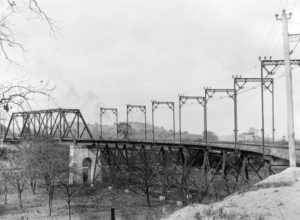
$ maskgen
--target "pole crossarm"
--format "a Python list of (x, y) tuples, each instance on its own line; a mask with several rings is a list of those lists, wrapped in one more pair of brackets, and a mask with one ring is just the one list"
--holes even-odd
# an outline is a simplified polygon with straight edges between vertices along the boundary
[(217, 93), (227, 93), (227, 94), (230, 98), (234, 99), (235, 94), (236, 90), (234, 89), (216, 89), (206, 88), (205, 91), (205, 99), (207, 103), (209, 99), (213, 98), (214, 94)]
[(118, 109), (116, 108), (110, 108), (104, 107), (100, 107), (100, 138), (104, 137), (103, 136), (103, 127), (102, 118), (104, 114), (108, 111), (112, 112), (116, 117), (116, 136), (118, 140)]
[(195, 100), (199, 103), (197, 104), (202, 104), (200, 105), (204, 106), (204, 102), (205, 98), (204, 96), (189, 96), (179, 95), (179, 107), (181, 107), (189, 100)]
[(107, 111), (110, 111), (116, 115), (117, 115), (118, 111), (118, 109), (116, 108), (107, 108), (101, 107), (100, 109), (100, 113), (103, 114)]
[(253, 83), (257, 82), (261, 83), (262, 82), (264, 86), (265, 89), (272, 93), (272, 85), (274, 82), (273, 78), (250, 78), (234, 77), (234, 85), (237, 92), (244, 88), (245, 84), (250, 82)]
[(159, 101), (153, 100), (152, 103), (152, 109), (154, 110), (160, 106), (161, 105), (166, 105), (172, 110), (174, 110), (174, 102), (163, 101)]
[(134, 105), (128, 104), (126, 105), (128, 114), (130, 112), (135, 108), (139, 109), (144, 113), (146, 113), (146, 106), (144, 105)]
[[(283, 60), (275, 60), (269, 59), (271, 60), (263, 59), (259, 58), (262, 64), (262, 66), (274, 66), (285, 65), (285, 61)], [(291, 65), (296, 65), (300, 66), (300, 59), (291, 59), (290, 62)]]
[[(285, 64), (285, 60), (273, 60), (271, 56), (270, 59), (267, 59), (265, 56), (263, 60), (260, 56), (259, 58), (260, 63), (261, 61), (261, 68), (267, 72), (266, 78), (267, 77), (270, 75), (273, 75), (280, 66), (284, 66)], [(290, 62), (291, 65), (295, 65), (300, 66), (300, 59), (291, 59)]]
[(4, 137), (4, 141), (8, 141), (10, 140), (14, 141), (21, 140), (28, 137), (35, 136), (39, 137), (46, 136), (59, 140), (69, 140), (76, 141), (81, 139), (88, 138), (93, 139), (92, 135), (79, 109), (48, 109), (50, 110), (29, 111), (21, 112), (17, 112), (12, 114), (7, 128)]

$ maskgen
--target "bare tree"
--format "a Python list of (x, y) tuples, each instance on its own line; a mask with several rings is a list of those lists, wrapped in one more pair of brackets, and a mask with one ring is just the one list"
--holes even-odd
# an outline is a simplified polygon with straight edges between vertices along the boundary
[(248, 133), (252, 138), (254, 143), (257, 141), (258, 137), (259, 130), (258, 129), (254, 127), (250, 127)]
[(118, 132), (119, 136), (125, 139), (129, 138), (134, 132), (134, 131), (131, 125), (124, 122), (122, 122), (118, 124)]
[(28, 162), (26, 166), (29, 171), (28, 172), (32, 174), (37, 175), (41, 178), (44, 178), (48, 199), (49, 215), (50, 217), (52, 213), (53, 195), (54, 197), (55, 188), (58, 184), (60, 179), (58, 178), (68, 169), (69, 163), (69, 152), (66, 146), (61, 145), (56, 141), (48, 137), (36, 137), (30, 139), (26, 141), (25, 145), (27, 146), (25, 154)]
[(69, 220), (71, 220), (71, 204), (72, 200), (76, 194), (79, 190), (79, 187), (73, 184), (70, 184), (69, 179), (70, 172), (71, 173), (75, 171), (71, 168), (68, 169), (66, 169), (64, 173), (58, 176), (59, 181), (58, 186), (63, 192), (65, 196), (65, 199), (67, 203), (68, 207), (68, 212)]
[(130, 155), (128, 166), (128, 171), (131, 175), (133, 179), (133, 185), (140, 190), (146, 195), (147, 204), (150, 208), (151, 205), (150, 200), (150, 191), (153, 186), (157, 183), (158, 175), (158, 163), (155, 162), (155, 159), (152, 153), (146, 150), (144, 146), (142, 146), (142, 148), (135, 153)]
[[(16, 14), (20, 15), (29, 16), (33, 17), (38, 18), (43, 22), (47, 24), (53, 34), (57, 31), (52, 20), (45, 12), (40, 6), (38, 0), (0, 0), (0, 6), (1, 4), (0, 13), (0, 54), (10, 63), (18, 65), (14, 59), (8, 54), (11, 49), (18, 48), (23, 52), (25, 51), (23, 46), (18, 39), (15, 38), (15, 35), (12, 27), (18, 24), (13, 23), (13, 18)], [(29, 82), (21, 80), (16, 80), (18, 81), (13, 81), (2, 84), (0, 84), (0, 107), (2, 107), (8, 112), (13, 106), (17, 106), (22, 108), (29, 107), (30, 109), (29, 101), (33, 99), (38, 95), (44, 95), (49, 96), (49, 94), (54, 88), (50, 87), (48, 82), (42, 82), (36, 86), (32, 86)]]
[[(218, 141), (218, 137), (215, 132), (211, 131), (207, 131), (207, 140), (213, 142)], [(205, 135), (206, 135), (204, 131), (203, 134), (202, 134), (204, 138), (205, 141)]]
[(24, 191), (27, 179), (27, 173), (26, 169), (24, 169), (26, 162), (26, 160), (24, 156), (24, 150), (18, 150), (20, 151), (16, 151), (9, 154), (9, 158), (10, 166), (7, 173), (10, 184), (17, 190), (19, 201), (19, 205), (21, 209), (23, 206), (22, 198), (22, 194)]
[(17, 48), (24, 52), (24, 48), (22, 44), (16, 39), (13, 29), (12, 17), (16, 14), (23, 14), (28, 17), (28, 12), (33, 16), (38, 18), (46, 23), (49, 27), (52, 32), (55, 32), (56, 29), (53, 21), (45, 12), (40, 6), (38, 0), (17, 0), (19, 1), (11, 0), (0, 0), (1, 9), (0, 10), (0, 52), (10, 63), (17, 64), (9, 55), (8, 50), (11, 48)]
[(16, 106), (22, 109), (27, 108), (25, 107), (30, 108), (30, 102), (38, 96), (42, 95), (43, 96), (47, 96), (49, 97), (51, 92), (54, 90), (54, 87), (50, 87), (49, 82), (41, 82), (40, 85), (34, 86), (30, 85), (30, 83), (25, 81), (19, 80), (18, 81), (14, 81), (10, 82), (0, 85), (0, 107), (4, 107), (4, 110), (8, 111), (14, 106)]
[(0, 162), (0, 182), (2, 189), (4, 192), (4, 204), (7, 204), (8, 187), (9, 183), (9, 169), (3, 162), (3, 160), (1, 164)]

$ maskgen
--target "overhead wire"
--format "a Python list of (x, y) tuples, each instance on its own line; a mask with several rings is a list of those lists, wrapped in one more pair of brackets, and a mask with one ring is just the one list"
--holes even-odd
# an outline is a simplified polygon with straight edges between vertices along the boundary
[[(277, 34), (279, 26), (276, 26), (276, 20), (274, 19), (272, 23), (263, 48), (261, 51), (261, 54), (266, 53), (270, 51), (274, 52), (274, 42), (276, 46), (280, 36), (279, 35), (279, 38)], [(244, 90), (242, 90), (237, 94), (242, 94), (247, 92), (251, 90), (254, 90), (260, 87), (260, 84), (256, 85)], [(176, 95), (174, 95), (163, 97), (158, 98), (157, 100), (169, 100), (167, 99), (178, 97), (177, 93)], [(135, 101), (135, 103), (142, 104), (143, 104), (147, 103), (147, 105), (151, 105), (149, 100), (141, 100), (139, 101)], [(209, 100), (212, 102), (223, 99), (228, 98), (227, 94), (226, 96), (223, 96)], [(287, 6), (289, 3), (289, 1), (283, 2), (281, 0), (278, 6), (278, 10), (283, 5)], [(185, 95), (187, 92), (188, 94), (195, 91), (202, 89), (199, 85), (199, 88), (195, 88), (188, 91), (185, 91)], [(115, 107), (118, 106), (123, 106), (130, 103), (119, 103), (111, 106)], [(225, 81), (227, 79), (222, 79), (212, 84), (213, 86), (220, 83)], [(252, 65), (256, 60), (256, 59), (252, 61), (249, 63)], [(281, 78), (284, 74), (280, 75), (282, 76), (280, 76), (276, 78)], [(177, 105), (175, 105), (175, 109), (178, 109)], [(295, 6), (296, 2), (295, 0), (294, 4)], [(273, 37), (275, 34), (277, 37)], [(210, 106), (211, 109), (214, 106)], [(159, 108), (164, 108), (163, 106)], [(166, 108), (168, 108), (169, 107), (165, 107)]]

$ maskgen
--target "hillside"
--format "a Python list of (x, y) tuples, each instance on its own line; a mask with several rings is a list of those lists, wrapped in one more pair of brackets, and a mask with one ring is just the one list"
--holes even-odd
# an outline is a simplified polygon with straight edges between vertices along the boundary
[(256, 184), (245, 192), (241, 191), (234, 194), (226, 198), (222, 201), (208, 205), (197, 204), (191, 205), (177, 211), (164, 220), (204, 220), (217, 219), (224, 220), (229, 219), (258, 220), (300, 220), (300, 168), (289, 168), (278, 174), (274, 175)]
[[(129, 123), (130, 127), (131, 127), (129, 137), (131, 139), (144, 139), (145, 135), (144, 127), (144, 123), (140, 122), (133, 122)], [(155, 139), (158, 140), (173, 140), (173, 130), (168, 130), (163, 127), (161, 127), (155, 126)], [(113, 138), (111, 139), (116, 138), (116, 124), (112, 124), (114, 125), (103, 125), (103, 138), (109, 138), (107, 139)], [(187, 141), (198, 141), (202, 140), (202, 135), (195, 134), (191, 134), (186, 131), (182, 131), (182, 140)], [(98, 123), (94, 123), (96, 124), (88, 124), (88, 126), (94, 138), (99, 138), (100, 136), (100, 127)], [(152, 140), (152, 127), (149, 123), (149, 125), (147, 125), (147, 139)], [(176, 138), (178, 141), (179, 137), (179, 133), (177, 132), (176, 132)], [(119, 134), (120, 138), (122, 138), (122, 134)]]

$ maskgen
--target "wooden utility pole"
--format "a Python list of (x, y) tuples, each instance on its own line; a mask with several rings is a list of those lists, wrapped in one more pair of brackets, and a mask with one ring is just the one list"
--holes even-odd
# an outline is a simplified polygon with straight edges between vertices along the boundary
[(288, 25), (288, 21), (291, 17), (291, 13), (287, 16), (285, 9), (284, 11), (283, 9), (281, 19), (278, 18), (278, 15), (275, 15), (277, 20), (281, 20), (283, 25), (283, 34), (284, 54), (286, 78), (286, 84), (287, 106), (287, 117), (288, 135), (289, 155), (289, 159), (290, 167), (296, 167), (295, 141), (294, 120), (293, 99), (292, 77), (291, 69), (290, 56), (289, 42)]

